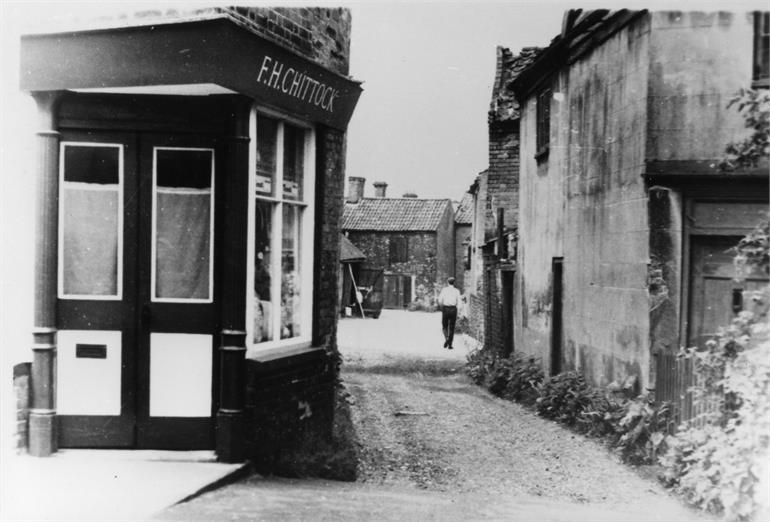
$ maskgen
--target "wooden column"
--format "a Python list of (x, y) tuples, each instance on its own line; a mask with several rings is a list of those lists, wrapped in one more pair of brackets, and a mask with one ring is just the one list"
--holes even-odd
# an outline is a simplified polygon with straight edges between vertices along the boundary
[(56, 309), (57, 287), (58, 219), (58, 182), (60, 134), (57, 130), (57, 108), (61, 92), (37, 92), (32, 94), (38, 106), (38, 129), (35, 148), (36, 160), (35, 249), (33, 354), (31, 384), (31, 406), (29, 420), (29, 454), (36, 456), (49, 456), (57, 450), (56, 416), (54, 393), (54, 375), (56, 360)]
[(248, 189), (249, 159), (249, 122), (251, 107), (250, 99), (243, 97), (233, 97), (231, 107), (231, 127), (223, 148), (225, 169), (222, 243), (223, 247), (221, 281), (222, 310), (221, 317), (219, 408), (217, 414), (216, 452), (219, 460), (227, 462), (237, 462), (245, 459), (245, 368), (246, 336), (245, 325), (247, 246), (247, 214), (249, 193)]

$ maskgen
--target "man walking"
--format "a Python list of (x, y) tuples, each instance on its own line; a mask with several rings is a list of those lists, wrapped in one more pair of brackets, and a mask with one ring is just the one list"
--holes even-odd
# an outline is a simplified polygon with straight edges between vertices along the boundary
[(451, 277), (447, 281), (447, 286), (443, 288), (438, 297), (438, 303), (442, 311), (442, 328), (445, 339), (444, 348), (453, 349), (452, 345), (453, 341), (455, 325), (457, 317), (457, 313), (460, 297), (460, 292), (454, 286), (455, 278)]

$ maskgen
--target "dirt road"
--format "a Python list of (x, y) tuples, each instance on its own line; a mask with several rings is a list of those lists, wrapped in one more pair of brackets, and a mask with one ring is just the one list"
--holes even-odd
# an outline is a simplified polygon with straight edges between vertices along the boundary
[(361, 457), (358, 482), (346, 483), (327, 481), (252, 477), (164, 511), (157, 520), (320, 521), (464, 521), (471, 520), (552, 521), (696, 521), (705, 519), (666, 494), (654, 480), (645, 478), (619, 462), (597, 442), (575, 434), (512, 403), (496, 398), (474, 385), (463, 375), (464, 349), (442, 350), (436, 315), (385, 311), (379, 320), (343, 320), (340, 324), (340, 346), (344, 357), (343, 373), (358, 434)]

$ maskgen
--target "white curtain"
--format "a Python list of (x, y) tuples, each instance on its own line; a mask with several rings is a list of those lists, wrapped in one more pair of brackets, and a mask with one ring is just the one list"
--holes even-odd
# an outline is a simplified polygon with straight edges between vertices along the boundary
[(211, 241), (211, 189), (176, 188), (158, 187), (156, 197), (156, 276), (155, 297), (160, 298), (189, 299), (211, 299), (210, 267)]
[(65, 295), (117, 296), (118, 292), (118, 258), (119, 186), (72, 182), (65, 182), (63, 186), (63, 213), (61, 226), (63, 227), (62, 264), (63, 290)]

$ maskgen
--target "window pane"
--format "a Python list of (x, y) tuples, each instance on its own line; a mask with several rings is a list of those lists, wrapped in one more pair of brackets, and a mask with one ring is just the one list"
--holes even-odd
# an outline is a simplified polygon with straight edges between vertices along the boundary
[(272, 216), (274, 204), (256, 199), (255, 220), (255, 241), (253, 319), (252, 342), (258, 343), (273, 339), (271, 321), (273, 308), (271, 298), (271, 240)]
[(211, 233), (212, 211), (213, 151), (157, 149), (156, 154), (155, 221), (155, 280), (154, 297), (164, 299), (211, 299), (210, 265), (211, 261)]
[(257, 154), (256, 191), (261, 194), (268, 195), (274, 195), (274, 191), (273, 187), (276, 173), (277, 135), (278, 123), (276, 120), (260, 115), (257, 119)]
[(299, 215), (300, 209), (293, 205), (283, 204), (282, 262), (281, 273), (282, 278), (281, 285), (281, 339), (300, 336), (301, 300), (300, 276), (299, 267), (299, 239), (300, 235), (299, 224)]
[(302, 200), (303, 171), (304, 167), (304, 130), (290, 125), (284, 125), (284, 132), (283, 193), (284, 199), (297, 200)]
[(120, 192), (120, 159), (121, 149), (117, 146), (65, 145), (63, 157), (63, 181), (61, 189), (62, 216), (60, 226), (62, 230), (62, 288), (64, 296), (117, 296), (119, 276)]

